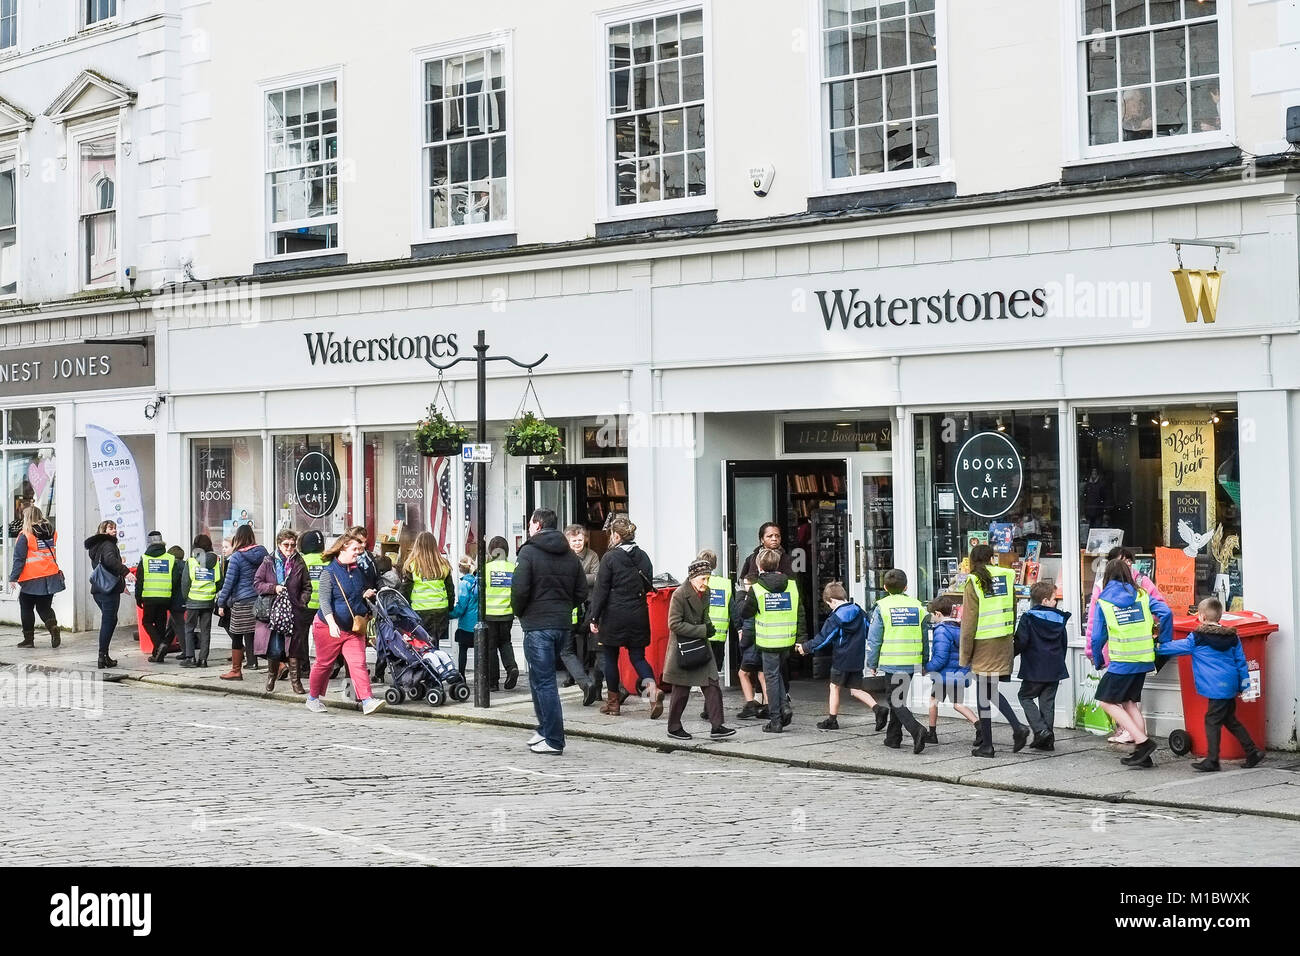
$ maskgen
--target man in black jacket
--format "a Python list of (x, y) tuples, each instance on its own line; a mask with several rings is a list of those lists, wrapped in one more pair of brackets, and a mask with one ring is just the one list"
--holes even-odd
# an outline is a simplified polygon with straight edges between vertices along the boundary
[(573, 612), (586, 600), (587, 584), (582, 565), (557, 527), (557, 515), (552, 511), (538, 508), (529, 519), (529, 540), (520, 548), (511, 586), (511, 605), (524, 631), (524, 653), (529, 669), (529, 684), (539, 728), (528, 743), (534, 753), (556, 755), (562, 753), (565, 745), (562, 710), (555, 675), (558, 656), (570, 631)]

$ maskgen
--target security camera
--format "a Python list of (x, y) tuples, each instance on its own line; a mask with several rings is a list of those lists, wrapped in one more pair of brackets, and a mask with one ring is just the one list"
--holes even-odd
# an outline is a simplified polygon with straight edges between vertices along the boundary
[(752, 188), (756, 196), (760, 198), (764, 197), (769, 193), (775, 174), (774, 168), (770, 164), (749, 169), (749, 174)]

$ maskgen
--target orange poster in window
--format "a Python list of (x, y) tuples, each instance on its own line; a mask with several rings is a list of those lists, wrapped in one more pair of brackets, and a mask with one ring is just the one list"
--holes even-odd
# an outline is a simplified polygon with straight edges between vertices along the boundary
[(1163, 594), (1175, 616), (1182, 616), (1189, 613), (1189, 607), (1195, 603), (1195, 558), (1186, 555), (1183, 550), (1174, 548), (1155, 548), (1155, 583)]

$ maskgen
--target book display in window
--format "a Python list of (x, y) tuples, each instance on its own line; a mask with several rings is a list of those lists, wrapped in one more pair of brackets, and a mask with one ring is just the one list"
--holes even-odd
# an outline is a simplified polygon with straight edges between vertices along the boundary
[(867, 603), (872, 605), (885, 594), (882, 578), (885, 572), (894, 566), (892, 476), (868, 476), (864, 478), (863, 495), (864, 510), (863, 523), (863, 569)]

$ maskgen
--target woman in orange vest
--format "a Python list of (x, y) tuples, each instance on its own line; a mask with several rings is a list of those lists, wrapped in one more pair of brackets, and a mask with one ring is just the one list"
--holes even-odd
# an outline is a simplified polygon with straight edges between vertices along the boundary
[(16, 583), (19, 589), (20, 616), (23, 638), (18, 647), (34, 647), (35, 612), (39, 611), (42, 620), (51, 637), (51, 646), (57, 648), (60, 644), (60, 629), (52, 607), (53, 595), (66, 589), (64, 577), (57, 564), (55, 553), (58, 536), (39, 508), (30, 505), (22, 514), (22, 529), (16, 539), (13, 563), (10, 578), (11, 587)]

